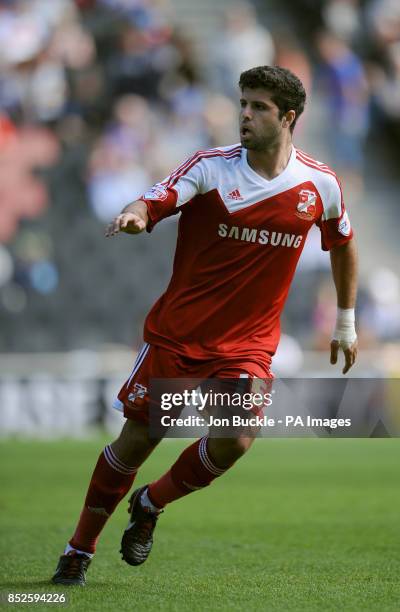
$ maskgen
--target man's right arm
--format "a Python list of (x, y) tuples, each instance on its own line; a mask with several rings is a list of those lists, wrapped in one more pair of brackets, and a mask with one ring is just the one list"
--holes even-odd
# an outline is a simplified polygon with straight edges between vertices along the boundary
[(202, 153), (198, 152), (182, 164), (160, 183), (157, 183), (147, 191), (139, 200), (127, 205), (115, 219), (108, 225), (105, 235), (109, 237), (121, 232), (132, 234), (138, 234), (145, 230), (151, 231), (155, 224), (165, 218), (178, 213), (182, 205), (190, 201), (197, 195), (205, 191), (205, 171), (202, 160)]
[(130, 234), (137, 234), (146, 229), (149, 220), (146, 203), (140, 200), (134, 202), (127, 205), (121, 212), (109, 225), (106, 230), (105, 235), (106, 237), (110, 237), (122, 232)]

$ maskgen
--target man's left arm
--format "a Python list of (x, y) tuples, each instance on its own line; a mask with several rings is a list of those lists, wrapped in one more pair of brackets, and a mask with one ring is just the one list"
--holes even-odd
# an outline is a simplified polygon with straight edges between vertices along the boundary
[(355, 316), (354, 312), (356, 299), (357, 287), (357, 251), (354, 238), (342, 245), (331, 247), (330, 254), (332, 273), (337, 295), (337, 317), (335, 329), (331, 345), (331, 355), (330, 360), (331, 364), (336, 364), (338, 356), (339, 348), (343, 350), (345, 358), (345, 365), (342, 371), (345, 375), (355, 362), (357, 355), (357, 337), (355, 329)]

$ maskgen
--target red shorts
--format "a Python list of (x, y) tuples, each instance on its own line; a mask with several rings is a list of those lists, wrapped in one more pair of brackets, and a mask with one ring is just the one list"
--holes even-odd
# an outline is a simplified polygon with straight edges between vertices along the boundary
[(125, 418), (148, 424), (149, 419), (148, 414), (149, 409), (148, 392), (151, 379), (181, 379), (185, 378), (192, 379), (209, 379), (213, 378), (226, 379), (248, 378), (253, 379), (272, 379), (273, 375), (269, 369), (257, 363), (246, 360), (224, 358), (204, 361), (190, 359), (176, 354), (163, 348), (145, 343), (138, 354), (132, 371), (128, 379), (122, 387), (114, 403), (114, 408), (123, 411)]

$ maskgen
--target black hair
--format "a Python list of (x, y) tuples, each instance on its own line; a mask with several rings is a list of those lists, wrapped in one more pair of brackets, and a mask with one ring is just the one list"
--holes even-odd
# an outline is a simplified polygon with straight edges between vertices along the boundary
[(239, 83), (241, 90), (245, 88), (254, 89), (259, 88), (267, 90), (271, 93), (271, 100), (278, 106), (280, 113), (280, 118), (290, 110), (295, 110), (295, 118), (289, 129), (292, 133), (298, 118), (304, 109), (306, 98), (306, 93), (303, 85), (299, 78), (288, 69), (277, 66), (260, 66), (252, 68), (241, 73)]

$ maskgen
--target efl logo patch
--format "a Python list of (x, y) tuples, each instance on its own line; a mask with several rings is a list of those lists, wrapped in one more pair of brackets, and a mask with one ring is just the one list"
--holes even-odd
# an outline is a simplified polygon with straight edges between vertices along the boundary
[(156, 184), (148, 191), (144, 194), (144, 199), (160, 201), (163, 201), (167, 199), (168, 195), (167, 189), (162, 185), (160, 184)]
[(338, 226), (338, 230), (342, 235), (346, 236), (346, 237), (350, 235), (351, 229), (350, 221), (347, 212), (347, 210), (343, 215), (341, 220), (340, 221)]
[(304, 220), (313, 220), (315, 216), (316, 208), (316, 203), (317, 195), (315, 192), (308, 190), (301, 190), (299, 193), (299, 200), (295, 214), (300, 218)]

